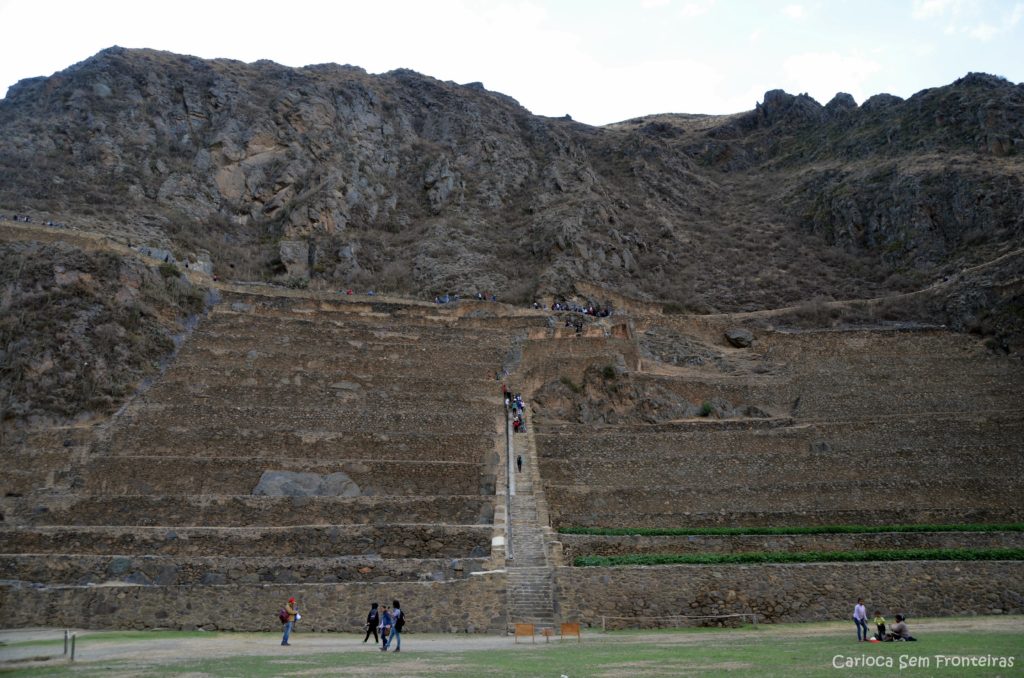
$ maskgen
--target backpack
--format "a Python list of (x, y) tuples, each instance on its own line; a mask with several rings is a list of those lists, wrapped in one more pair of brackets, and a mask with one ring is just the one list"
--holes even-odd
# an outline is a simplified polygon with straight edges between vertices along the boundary
[(406, 618), (404, 611), (403, 611), (395, 622), (395, 627), (397, 631), (401, 632), (403, 629), (405, 624)]
[(278, 617), (281, 623), (284, 624), (288, 622), (289, 615), (286, 608), (281, 608), (278, 613)]

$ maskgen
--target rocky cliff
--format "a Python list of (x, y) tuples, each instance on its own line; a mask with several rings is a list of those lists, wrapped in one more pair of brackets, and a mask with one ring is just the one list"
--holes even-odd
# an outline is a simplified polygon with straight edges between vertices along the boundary
[[(823, 106), (806, 96), (771, 90), (752, 111), (729, 116), (657, 115), (600, 128), (533, 115), (509, 97), (480, 85), (444, 82), (403, 69), (376, 76), (352, 66), (320, 65), (294, 69), (267, 62), (248, 64), (113, 47), (52, 77), (21, 81), (0, 104), (0, 208), (50, 216), (184, 255), (206, 251), (222, 277), (393, 290), (423, 295), (484, 290), (513, 301), (574, 294), (580, 283), (697, 312), (753, 310), (817, 299), (849, 299), (912, 291), (1020, 248), (1024, 230), (1024, 86), (978, 73), (908, 99), (878, 94), (860, 105), (843, 93)], [(1020, 309), (1020, 284), (1004, 295)]]

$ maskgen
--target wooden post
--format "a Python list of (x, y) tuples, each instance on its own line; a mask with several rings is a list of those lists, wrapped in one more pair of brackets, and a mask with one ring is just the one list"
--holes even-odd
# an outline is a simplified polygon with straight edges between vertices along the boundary
[(63, 652), (64, 656), (67, 656), (69, 651), (69, 630), (65, 628), (64, 633), (64, 650)]
[(606, 618), (603, 614), (602, 617), (602, 633), (606, 633)]
[(73, 662), (75, 657), (76, 634), (71, 634), (70, 645), (70, 661)]

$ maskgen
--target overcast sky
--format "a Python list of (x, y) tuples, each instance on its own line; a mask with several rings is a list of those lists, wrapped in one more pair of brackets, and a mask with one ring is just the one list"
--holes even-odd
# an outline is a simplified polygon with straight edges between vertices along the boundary
[(569, 115), (594, 126), (658, 112), (725, 113), (750, 110), (769, 88), (807, 93), (825, 104), (837, 91), (850, 92), (858, 102), (881, 91), (906, 97), (924, 88), (946, 84), (970, 71), (982, 71), (1024, 82), (1024, 0), (532, 0), (450, 0), (276, 1), (177, 0), (171, 3), (101, 0), (0, 0), (0, 93), (20, 79), (55, 73), (112, 45), (154, 48), (207, 58), (226, 57), (249, 62), (265, 58), (290, 66), (330, 62), (356, 65), (376, 73), (402, 67), (458, 83), (476, 81), (514, 98), (536, 114), (554, 116)]

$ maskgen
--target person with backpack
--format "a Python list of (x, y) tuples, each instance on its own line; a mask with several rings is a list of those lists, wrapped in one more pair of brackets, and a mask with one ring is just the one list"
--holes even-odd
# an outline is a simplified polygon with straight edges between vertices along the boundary
[(377, 629), (380, 621), (380, 617), (378, 609), (378, 602), (371, 603), (371, 608), (367, 616), (366, 623), (366, 635), (363, 642), (367, 642), (370, 635), (372, 633), (375, 639), (375, 644), (380, 642)]
[(289, 638), (298, 613), (295, 605), (296, 599), (291, 597), (285, 607), (280, 611), (279, 616), (284, 625), (283, 638), (281, 644), (283, 646), (290, 646)]
[(395, 643), (395, 652), (400, 652), (401, 639), (401, 632), (404, 627), (405, 621), (405, 616), (400, 608), (400, 604), (398, 600), (393, 600), (392, 618), (393, 622), (391, 636), (385, 642), (383, 650), (386, 652), (393, 639)]

